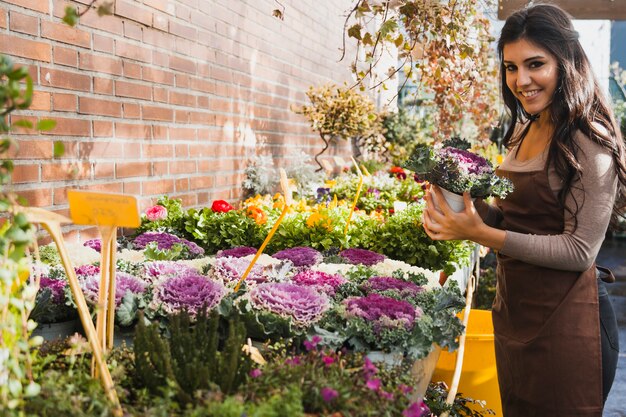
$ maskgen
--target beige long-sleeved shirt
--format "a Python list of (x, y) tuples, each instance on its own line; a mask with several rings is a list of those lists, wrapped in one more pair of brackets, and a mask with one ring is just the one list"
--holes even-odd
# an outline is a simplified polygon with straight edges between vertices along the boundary
[[(506, 231), (505, 241), (500, 253), (528, 263), (560, 270), (583, 271), (589, 268), (594, 262), (604, 238), (610, 219), (617, 189), (617, 176), (612, 157), (608, 151), (579, 132), (575, 137), (580, 149), (578, 157), (582, 170), (581, 180), (572, 187), (573, 194), (567, 196), (565, 204), (575, 214), (577, 201), (579, 209), (576, 216), (578, 225), (574, 231), (575, 220), (566, 209), (564, 216), (565, 223), (563, 233), (556, 235), (537, 235)], [(549, 147), (542, 153), (527, 161), (517, 161), (516, 156), (516, 146), (507, 155), (500, 168), (504, 170), (519, 172), (529, 172), (544, 169)], [(478, 202), (477, 208), (485, 223), (497, 227), (502, 215), (498, 209), (483, 202)], [(551, 190), (557, 195), (562, 188), (562, 181), (555, 171), (552, 165), (548, 169), (548, 179)]]

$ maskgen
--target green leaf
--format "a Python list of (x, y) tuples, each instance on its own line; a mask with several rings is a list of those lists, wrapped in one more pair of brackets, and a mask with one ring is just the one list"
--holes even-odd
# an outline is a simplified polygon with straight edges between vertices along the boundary
[(23, 119), (21, 119), (12, 123), (12, 126), (14, 126), (31, 129), (33, 128), (33, 124), (31, 121)]
[(56, 122), (55, 120), (47, 119), (43, 119), (38, 121), (36, 126), (37, 130), (42, 131), (47, 131), (52, 129), (56, 126)]
[(55, 158), (58, 158), (63, 156), (65, 152), (65, 148), (63, 143), (60, 141), (55, 141), (54, 144), (54, 149), (53, 154)]
[(398, 25), (395, 19), (391, 18), (391, 19), (386, 20), (381, 26), (379, 30), (381, 36), (385, 37), (389, 34), (397, 30), (398, 29)]
[(76, 25), (78, 23), (79, 19), (78, 13), (76, 8), (71, 6), (66, 6), (65, 11), (65, 13), (62, 19), (64, 23), (72, 27)]
[(356, 39), (360, 40), (362, 39), (361, 32), (362, 26), (359, 24), (355, 24), (348, 29), (348, 36)]

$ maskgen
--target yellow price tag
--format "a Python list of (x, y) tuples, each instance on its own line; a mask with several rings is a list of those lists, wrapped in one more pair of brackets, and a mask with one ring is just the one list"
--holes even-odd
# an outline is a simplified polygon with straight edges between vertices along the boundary
[(141, 223), (138, 207), (137, 198), (133, 196), (111, 193), (102, 193), (78, 190), (68, 190), (68, 197), (70, 208), (70, 215), (72, 220), (75, 224), (86, 225), (107, 225), (121, 227), (138, 227)]

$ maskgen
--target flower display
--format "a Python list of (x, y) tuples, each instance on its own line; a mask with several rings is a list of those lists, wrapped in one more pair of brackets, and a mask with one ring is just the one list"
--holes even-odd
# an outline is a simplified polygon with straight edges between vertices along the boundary
[(225, 213), (235, 209), (234, 208), (234, 207), (224, 200), (216, 200), (212, 202), (211, 211), (216, 212)]
[(368, 292), (380, 292), (391, 291), (396, 292), (400, 295), (405, 296), (414, 296), (423, 290), (423, 288), (414, 283), (393, 277), (383, 276), (377, 276), (370, 278), (363, 284), (363, 288)]
[[(117, 271), (116, 274), (115, 306), (118, 307), (121, 303), (123, 298), (126, 294), (128, 292), (139, 295), (144, 293), (147, 287), (147, 284), (138, 278), (130, 274)], [(100, 276), (96, 275), (89, 275), (80, 280), (81, 284), (86, 300), (93, 305), (97, 305), (99, 298), (99, 294)]]
[(374, 265), (384, 260), (385, 256), (378, 253), (369, 250), (356, 248), (351, 248), (343, 250), (338, 254), (348, 262), (352, 264), (360, 264), (368, 266)]
[(51, 291), (52, 301), (56, 304), (63, 304), (65, 297), (65, 293), (64, 293), (67, 282), (64, 280), (57, 279), (53, 279), (46, 277), (41, 277), (40, 282), (40, 291), (47, 288)]
[(329, 307), (329, 303), (328, 299), (325, 295), (317, 293), (313, 288), (306, 287), (290, 283), (264, 283), (256, 286), (250, 290), (249, 296), (251, 304), (255, 309), (273, 313), (282, 317), (291, 319), (293, 324), (299, 327), (307, 327), (318, 321)]
[(422, 178), (451, 192), (461, 194), (468, 191), (472, 197), (486, 198), (492, 196), (503, 198), (513, 190), (513, 184), (507, 179), (496, 176), (493, 168), (490, 162), (484, 158), (467, 150), (457, 148), (449, 146), (443, 147), (436, 147), (420, 144), (415, 149), (413, 154), (407, 162), (406, 167), (412, 170)]
[(399, 300), (377, 294), (370, 294), (364, 297), (351, 297), (344, 300), (345, 309), (347, 317), (359, 317), (372, 324), (375, 333), (385, 328), (396, 328), (401, 326), (408, 330), (412, 328), (416, 319), (420, 317), (422, 313), (420, 309), (403, 300)]
[[(216, 259), (209, 273), (213, 279), (221, 280), (224, 284), (237, 283), (251, 262), (244, 257), (240, 258), (222, 257), (217, 259)], [(259, 283), (268, 281), (269, 277), (265, 272), (264, 266), (256, 262), (245, 280), (249, 282)]]
[(77, 276), (84, 276), (99, 275), (100, 273), (100, 267), (95, 265), (82, 265), (74, 268)]
[(181, 244), (187, 247), (189, 251), (189, 253), (196, 256), (204, 254), (204, 250), (196, 244), (187, 240), (165, 232), (146, 232), (136, 237), (133, 241), (134, 246), (139, 249), (145, 249), (148, 244), (155, 241), (159, 250), (169, 250), (176, 244)]
[(262, 225), (266, 223), (267, 221), (267, 215), (264, 210), (256, 206), (250, 206), (246, 208), (246, 215), (251, 218), (254, 219), (257, 224)]
[(92, 249), (98, 252), (101, 252), (101, 246), (102, 244), (101, 239), (92, 239), (85, 241), (83, 244), (84, 246)]
[(215, 281), (203, 276), (196, 272), (189, 272), (173, 277), (169, 277), (162, 280), (155, 284), (153, 291), (153, 299), (150, 306), (155, 309), (162, 309), (165, 313), (170, 314), (176, 313), (185, 310), (194, 318), (203, 307), (210, 310), (217, 306), (227, 292), (225, 288), (219, 281)]
[(155, 205), (153, 206), (148, 208), (145, 212), (146, 218), (151, 221), (156, 221), (161, 220), (167, 218), (168, 212), (166, 208), (160, 205)]
[(147, 262), (143, 264), (143, 270), (145, 278), (149, 281), (154, 281), (163, 277), (170, 276), (174, 276), (192, 273), (199, 273), (196, 269), (179, 262), (165, 261), (154, 261), (152, 262)]
[(246, 246), (240, 246), (232, 248), (221, 250), (217, 252), (216, 256), (217, 258), (226, 257), (241, 258), (250, 255), (256, 255), (257, 249), (252, 247)]
[(335, 294), (336, 288), (345, 283), (347, 280), (338, 274), (331, 274), (319, 271), (312, 270), (304, 270), (298, 273), (291, 278), (291, 281), (296, 284), (301, 285), (314, 287), (318, 290), (332, 297)]
[(308, 267), (314, 265), (318, 263), (322, 260), (322, 256), (320, 252), (312, 248), (308, 247), (293, 247), (276, 252), (273, 257), (278, 259), (289, 260), (297, 267)]

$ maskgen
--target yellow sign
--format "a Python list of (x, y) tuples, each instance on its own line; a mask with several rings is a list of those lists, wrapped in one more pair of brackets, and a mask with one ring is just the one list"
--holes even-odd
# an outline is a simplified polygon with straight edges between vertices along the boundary
[(68, 197), (70, 208), (71, 219), (75, 224), (86, 225), (108, 225), (120, 227), (138, 227), (141, 223), (136, 197), (127, 195), (110, 193), (104, 193), (76, 190), (68, 190)]

